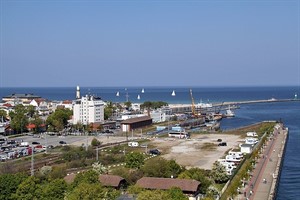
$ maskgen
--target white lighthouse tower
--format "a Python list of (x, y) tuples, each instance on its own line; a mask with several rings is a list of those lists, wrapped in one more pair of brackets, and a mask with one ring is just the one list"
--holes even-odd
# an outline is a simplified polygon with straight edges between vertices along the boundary
[(76, 99), (80, 99), (81, 98), (80, 95), (80, 88), (81, 87), (77, 86), (76, 91)]

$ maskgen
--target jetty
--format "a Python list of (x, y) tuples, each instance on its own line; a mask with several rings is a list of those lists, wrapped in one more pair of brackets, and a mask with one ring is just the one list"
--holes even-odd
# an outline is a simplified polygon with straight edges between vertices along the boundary
[(277, 189), (279, 181), (281, 169), (284, 157), (285, 150), (286, 144), (288, 137), (288, 128), (283, 127), (283, 124), (279, 125), (275, 129), (272, 137), (270, 137), (266, 144), (262, 147), (260, 157), (255, 165), (255, 169), (251, 172), (251, 178), (248, 184), (243, 188), (241, 188), (241, 193), (234, 199), (262, 200), (260, 199), (270, 200), (274, 200), (276, 197)]
[[(236, 101), (228, 102), (214, 103), (213, 102), (212, 107), (206, 108), (204, 108), (196, 104), (195, 103), (195, 108), (197, 112), (213, 112), (230, 109), (234, 109), (239, 108), (239, 105), (246, 104), (268, 103), (290, 102), (300, 102), (300, 99), (296, 98), (290, 99), (280, 99), (270, 98), (272, 99), (258, 100)], [(170, 104), (169, 106), (173, 113), (181, 113), (192, 112), (192, 104)]]
[(272, 99), (260, 100), (253, 100), (243, 101), (227, 102), (213, 104), (213, 106), (219, 106), (223, 105), (224, 106), (228, 105), (232, 105), (249, 104), (264, 103), (268, 103), (285, 102), (300, 101), (300, 99), (295, 98), (291, 99), (280, 99), (270, 98)]

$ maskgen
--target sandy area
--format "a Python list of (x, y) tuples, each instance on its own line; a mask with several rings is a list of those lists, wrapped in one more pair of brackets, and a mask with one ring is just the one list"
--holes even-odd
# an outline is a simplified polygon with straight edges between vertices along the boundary
[[(211, 169), (214, 162), (223, 156), (224, 156), (226, 151), (237, 147), (241, 140), (238, 135), (214, 134), (204, 134), (200, 135), (195, 135), (190, 139), (187, 140), (185, 139), (157, 138), (152, 140), (151, 144), (155, 146), (162, 151), (163, 157), (167, 159), (174, 159), (177, 163), (181, 165), (186, 166), (186, 168), (197, 167), (205, 169)], [(200, 148), (206, 143), (211, 143), (215, 144), (215, 150), (204, 150)], [(227, 143), (227, 146), (218, 146), (217, 139), (222, 139), (222, 141)]]
[[(205, 169), (211, 169), (214, 162), (225, 155), (225, 152), (233, 148), (239, 147), (237, 146), (242, 140), (239, 136), (235, 135), (223, 134), (194, 134), (191, 139), (160, 138), (152, 138), (148, 145), (153, 146), (158, 149), (162, 152), (162, 157), (168, 159), (174, 159), (177, 163), (186, 167), (186, 168), (197, 167)], [(118, 142), (126, 140), (126, 137), (104, 136), (95, 137), (104, 144)], [(211, 143), (215, 144), (215, 150), (203, 150), (202, 148), (205, 143)], [(79, 146), (86, 143), (86, 136), (71, 143), (75, 145)], [(227, 143), (227, 146), (218, 146), (217, 139), (222, 139), (222, 141)], [(91, 136), (87, 138), (89, 144), (94, 137)]]

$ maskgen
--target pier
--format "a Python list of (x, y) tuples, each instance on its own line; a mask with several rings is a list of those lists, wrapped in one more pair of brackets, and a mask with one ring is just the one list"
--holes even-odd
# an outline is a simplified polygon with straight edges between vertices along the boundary
[[(195, 104), (196, 111), (200, 113), (203, 111), (206, 112), (213, 112), (230, 109), (234, 109), (239, 108), (239, 105), (246, 104), (268, 103), (288, 102), (300, 102), (300, 99), (277, 99), (271, 98), (273, 99), (259, 100), (237, 101), (230, 102), (214, 103), (212, 105), (212, 107), (206, 108), (202, 108)], [(173, 113), (184, 113), (191, 112), (192, 110), (192, 104), (170, 104), (169, 106)]]
[(273, 137), (270, 137), (266, 143), (261, 150), (260, 158), (258, 159), (254, 169), (251, 173), (251, 178), (248, 183), (244, 188), (241, 188), (241, 193), (234, 199), (245, 200), (259, 200), (263, 199), (267, 200), (271, 200), (275, 199), (282, 165), (286, 144), (288, 137), (288, 129), (281, 126), (277, 128), (279, 129), (275, 129), (273, 133)]

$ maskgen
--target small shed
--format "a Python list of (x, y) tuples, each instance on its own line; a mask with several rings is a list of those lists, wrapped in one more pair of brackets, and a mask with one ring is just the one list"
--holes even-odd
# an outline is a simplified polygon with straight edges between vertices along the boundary
[(121, 128), (123, 132), (128, 132), (134, 129), (136, 129), (144, 127), (152, 124), (152, 118), (151, 118), (148, 116), (144, 116), (140, 117), (137, 117), (128, 119), (121, 122)]
[(100, 175), (99, 178), (100, 183), (104, 186), (108, 187), (112, 187), (116, 189), (118, 189), (125, 188), (127, 185), (127, 183), (125, 179), (119, 176), (115, 175)]
[(187, 195), (190, 199), (197, 199), (200, 192), (200, 182), (192, 179), (181, 179), (167, 178), (147, 177), (143, 177), (137, 181), (136, 185), (142, 188), (146, 189), (150, 189), (157, 190), (155, 189), (163, 190), (167, 190), (173, 187), (177, 187), (181, 189), (183, 193)]

